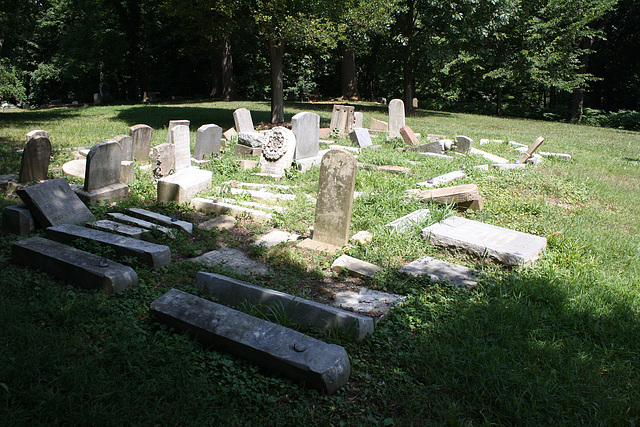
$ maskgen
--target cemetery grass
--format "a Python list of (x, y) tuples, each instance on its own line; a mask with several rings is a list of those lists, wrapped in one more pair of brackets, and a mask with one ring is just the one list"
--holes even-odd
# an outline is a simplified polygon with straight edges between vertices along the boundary
[[(157, 234), (148, 239), (171, 246), (173, 264), (157, 271), (132, 263), (140, 279), (139, 286), (114, 297), (69, 286), (42, 273), (12, 265), (10, 247), (17, 237), (0, 231), (0, 418), (5, 425), (59, 424), (142, 425), (285, 425), (318, 424), (326, 425), (637, 424), (640, 417), (640, 266), (640, 164), (639, 133), (574, 125), (420, 110), (406, 121), (417, 132), (467, 136), (500, 140), (478, 148), (514, 160), (520, 155), (506, 144), (508, 139), (529, 145), (540, 134), (547, 139), (539, 150), (572, 154), (573, 161), (546, 160), (542, 165), (519, 172), (478, 171), (471, 167), (486, 162), (481, 156), (456, 157), (450, 162), (397, 151), (401, 143), (378, 140), (384, 149), (362, 153), (358, 160), (364, 164), (409, 166), (411, 174), (397, 174), (358, 168), (356, 190), (367, 194), (355, 200), (350, 234), (366, 229), (375, 235), (371, 244), (350, 246), (346, 253), (386, 268), (374, 279), (355, 279), (329, 270), (335, 256), (305, 252), (283, 245), (268, 250), (247, 244), (272, 226), (306, 235), (313, 222), (315, 205), (302, 196), (317, 191), (318, 170), (290, 174), (280, 183), (299, 186), (292, 191), (301, 195), (268, 225), (241, 218), (232, 232), (195, 230), (194, 236), (172, 240)], [(325, 302), (331, 289), (353, 289), (362, 285), (407, 296), (407, 301), (381, 319), (373, 336), (356, 343), (337, 333), (325, 335), (299, 328), (306, 333), (347, 348), (352, 368), (349, 384), (328, 397), (224, 353), (209, 349), (149, 318), (149, 303), (172, 287), (201, 295), (192, 285), (198, 270), (219, 272), (243, 279), (225, 270), (183, 261), (224, 245), (239, 248), (272, 267), (273, 275), (249, 282)], [(237, 103), (101, 107), (1, 113), (0, 118), (0, 174), (17, 173), (20, 159), (14, 149), (23, 146), (25, 133), (36, 128), (48, 129), (55, 150), (50, 177), (62, 176), (58, 168), (73, 156), (66, 148), (91, 145), (123, 132), (138, 122), (154, 127), (153, 146), (165, 141), (168, 119), (190, 119), (192, 131), (205, 122), (231, 128), (234, 108), (249, 107), (256, 123), (269, 120), (268, 103)], [(460, 253), (432, 247), (421, 238), (420, 229), (452, 213), (451, 207), (428, 204), (432, 218), (398, 235), (383, 225), (426, 205), (404, 196), (416, 183), (465, 166), (469, 177), (456, 183), (477, 183), (486, 209), (458, 215), (546, 237), (549, 248), (533, 266), (509, 269)], [(399, 274), (397, 269), (424, 254), (481, 270), (479, 284), (469, 291)], [(182, 205), (156, 203), (150, 172), (138, 172), (131, 199), (113, 207), (103, 205), (92, 209), (98, 217), (136, 205), (198, 223), (210, 217)], [(239, 169), (229, 150), (205, 166), (214, 171), (214, 195), (224, 195), (224, 181), (269, 182)], [(321, 114), (322, 126), (328, 126), (331, 107), (325, 104), (288, 104), (287, 116), (310, 109)], [(363, 103), (355, 108), (370, 117), (386, 120), (386, 107)], [(296, 327), (276, 313), (250, 310), (254, 313)], [(2, 206), (18, 203), (14, 196), (0, 196)]]

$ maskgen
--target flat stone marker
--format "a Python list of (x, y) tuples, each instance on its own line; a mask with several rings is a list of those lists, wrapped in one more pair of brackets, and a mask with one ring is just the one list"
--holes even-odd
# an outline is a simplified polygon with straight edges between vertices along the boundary
[(389, 223), (384, 226), (392, 228), (398, 232), (402, 232), (408, 229), (415, 224), (419, 223), (430, 218), (430, 209), (420, 209), (408, 214)]
[(233, 127), (228, 129), (223, 133), (224, 138), (229, 142), (233, 140), (231, 139), (237, 138), (238, 134), (238, 133)]
[(491, 167), (498, 170), (522, 170), (526, 169), (526, 164), (522, 163), (500, 163), (496, 164), (492, 164)]
[(472, 147), (469, 151), (470, 154), (474, 154), (479, 155), (494, 163), (503, 163), (505, 164), (510, 162), (506, 159), (501, 157)]
[(237, 221), (234, 216), (226, 215), (221, 215), (221, 216), (208, 220), (198, 225), (198, 228), (204, 230), (210, 230), (214, 228), (214, 227), (221, 230), (229, 230), (235, 227)]
[(86, 158), (82, 158), (80, 159), (74, 160), (64, 163), (62, 167), (62, 170), (65, 175), (70, 176), (81, 178), (84, 178), (86, 174)]
[(539, 153), (541, 156), (546, 157), (557, 158), (561, 160), (565, 160), (569, 161), (572, 159), (571, 155), (562, 153), (541, 152), (540, 152)]
[(251, 114), (249, 110), (245, 108), (236, 109), (233, 113), (233, 116), (236, 130), (238, 133), (245, 132), (254, 132), (254, 125), (252, 119)]
[(319, 147), (319, 139), (320, 117), (318, 114), (310, 112), (304, 112), (294, 115), (291, 120), (292, 130), (296, 139), (296, 147), (294, 157), (296, 160), (314, 157), (318, 155)]
[(88, 228), (72, 224), (63, 224), (47, 228), (46, 233), (47, 237), (60, 243), (69, 244), (75, 240), (79, 239), (89, 242), (96, 242), (103, 246), (107, 246), (113, 249), (117, 254), (132, 257), (145, 264), (153, 268), (160, 268), (171, 263), (171, 255), (170, 248), (165, 245), (161, 245), (129, 237), (122, 236), (103, 231)]
[(199, 127), (197, 131), (194, 153), (194, 158), (197, 160), (203, 160), (211, 156), (212, 154), (220, 152), (222, 140), (222, 129), (220, 126), (213, 124), (206, 124)]
[(213, 171), (199, 169), (198, 167), (188, 167), (166, 177), (159, 179), (157, 185), (157, 200), (164, 202), (173, 201), (177, 203), (183, 203), (187, 202), (198, 194), (211, 188), (212, 184)]
[(443, 154), (444, 150), (443, 145), (438, 141), (428, 143), (410, 147), (406, 150), (420, 153), (426, 153)]
[(331, 270), (338, 273), (346, 269), (347, 273), (351, 276), (358, 277), (366, 276), (367, 277), (374, 277), (379, 272), (384, 270), (382, 268), (374, 264), (346, 255), (341, 255), (331, 264)]
[(356, 144), (361, 148), (365, 148), (373, 146), (370, 135), (367, 129), (361, 128), (355, 128), (349, 135), (351, 141)]
[(266, 140), (262, 148), (260, 162), (261, 173), (263, 176), (280, 177), (285, 176), (285, 171), (291, 167), (296, 147), (296, 137), (292, 131), (282, 126), (278, 126), (273, 128), (266, 136)]
[(374, 118), (371, 118), (369, 130), (370, 128), (370, 131), (381, 132), (387, 132), (388, 130), (388, 123)]
[(267, 222), (271, 220), (273, 215), (270, 213), (255, 209), (253, 209), (226, 202), (216, 200), (201, 198), (194, 198), (190, 200), (190, 205), (194, 207), (196, 210), (204, 212), (213, 212), (221, 214), (230, 213), (236, 215), (249, 214), (255, 221), (262, 222)]
[(400, 138), (401, 136), (399, 131), (405, 124), (405, 111), (404, 102), (399, 99), (394, 99), (389, 102), (388, 110), (389, 112), (389, 139)]
[(533, 154), (538, 147), (544, 142), (544, 138), (542, 137), (538, 137), (534, 142), (521, 156), (518, 160), (518, 163), (525, 163)]
[(193, 224), (189, 222), (180, 220), (164, 215), (143, 209), (137, 208), (129, 208), (124, 211), (131, 216), (164, 226), (170, 228), (181, 230), (186, 232), (192, 235), (193, 229)]
[(188, 120), (170, 120), (168, 127), (167, 143), (169, 144), (173, 144), (174, 143), (173, 139), (172, 130), (175, 126), (181, 125), (189, 127), (190, 125), (190, 121)]
[(200, 256), (190, 259), (190, 261), (197, 262), (212, 266), (218, 266), (229, 269), (238, 274), (251, 277), (260, 276), (265, 276), (272, 273), (268, 266), (250, 258), (243, 252), (239, 250), (227, 247), (222, 247), (220, 249), (208, 252)]
[(151, 222), (140, 219), (127, 215), (119, 213), (108, 213), (107, 215), (111, 218), (118, 222), (136, 227), (143, 228), (149, 230), (156, 230), (166, 235), (171, 238), (176, 238), (173, 230), (163, 226), (155, 224)]
[(334, 304), (338, 307), (360, 313), (365, 313), (372, 316), (381, 316), (394, 306), (404, 301), (407, 297), (399, 295), (369, 289), (365, 287), (361, 287), (358, 292), (350, 291), (341, 292), (337, 293), (333, 296)]
[(198, 272), (195, 281), (195, 287), (202, 290), (208, 295), (216, 299), (222, 304), (235, 307), (242, 307), (246, 304), (262, 306), (272, 309), (281, 314), (286, 315), (287, 319), (299, 324), (309, 326), (321, 331), (343, 330), (347, 332), (352, 338), (361, 340), (374, 331), (374, 324), (372, 318), (274, 290), (262, 287), (214, 273)]
[(414, 261), (399, 269), (399, 272), (409, 274), (415, 276), (422, 276), (427, 275), (432, 282), (448, 282), (458, 287), (466, 288), (477, 285), (477, 278), (476, 280), (477, 271), (463, 266), (447, 262), (426, 256)]
[(420, 182), (415, 185), (418, 185), (428, 187), (434, 187), (440, 185), (446, 184), (453, 181), (453, 180), (466, 178), (466, 174), (462, 171), (454, 171), (435, 177), (431, 178), (424, 182)]
[(428, 190), (408, 190), (407, 193), (412, 195), (421, 200), (426, 201), (433, 201), (433, 202), (446, 204), (467, 202), (475, 199), (479, 192), (477, 184), (464, 184), (460, 185)]
[(150, 232), (150, 230), (144, 228), (132, 226), (114, 221), (108, 220), (99, 220), (92, 223), (87, 223), (86, 226), (99, 230), (114, 233), (120, 234), (125, 236), (138, 239), (142, 237), (143, 234)]
[(2, 211), (2, 218), (3, 228), (7, 231), (22, 236), (27, 235), (35, 231), (36, 225), (33, 217), (26, 205), (21, 204), (19, 205), (14, 205), (6, 206)]
[(17, 190), (18, 195), (29, 209), (37, 222), (44, 227), (68, 223), (82, 225), (88, 222), (94, 222), (96, 218), (87, 207), (71, 189), (67, 181), (61, 177), (38, 184)]
[(459, 135), (460, 136), (456, 136), (456, 151), (463, 154), (466, 154), (471, 150), (472, 146), (473, 140), (467, 136)]
[(256, 246), (264, 245), (267, 249), (280, 244), (297, 241), (300, 237), (300, 235), (293, 233), (286, 232), (281, 230), (275, 230), (262, 236), (253, 243), (252, 244)]
[(455, 216), (453, 216), (423, 229), (422, 236), (430, 241), (433, 245), (456, 248), (483, 258), (488, 258), (508, 266), (521, 266), (530, 264), (536, 261), (541, 253), (546, 247), (547, 242), (546, 238), (533, 235)]
[(151, 143), (153, 130), (150, 126), (143, 124), (137, 124), (129, 128), (129, 133), (132, 138), (132, 143), (133, 159), (142, 164), (149, 164), (149, 154), (151, 150)]
[(418, 146), (419, 142), (418, 138), (410, 127), (405, 125), (399, 129), (400, 136), (401, 136), (405, 143), (411, 146)]
[(50, 163), (51, 149), (51, 144), (48, 138), (43, 136), (36, 136), (28, 141), (23, 151), (18, 181), (21, 183), (27, 183), (33, 181), (42, 181), (47, 179), (48, 169)]
[(176, 172), (191, 166), (190, 138), (189, 127), (184, 125), (175, 125), (171, 130), (173, 144), (175, 148), (175, 163), (174, 168)]
[(175, 146), (172, 144), (164, 143), (153, 147), (152, 165), (154, 177), (161, 178), (169, 175), (175, 171)]
[(348, 241), (352, 210), (357, 167), (355, 157), (346, 151), (338, 150), (331, 150), (323, 158), (320, 171), (313, 240), (335, 246), (344, 246)]
[(363, 128), (364, 116), (362, 112), (354, 112), (354, 128)]
[(108, 294), (118, 293), (138, 284), (138, 278), (136, 272), (131, 268), (99, 256), (73, 248), (63, 244), (39, 237), (32, 237), (20, 241), (14, 242), (12, 246), (12, 258), (15, 263), (43, 271), (61, 280), (67, 281), (88, 289), (100, 289)]
[(151, 314), (155, 319), (166, 323), (181, 332), (188, 332), (201, 341), (219, 350), (228, 352), (275, 371), (293, 380), (306, 382), (309, 386), (330, 394), (348, 382), (350, 367), (348, 356), (344, 348), (333, 344), (328, 344), (301, 333), (175, 289), (172, 289), (151, 304)]

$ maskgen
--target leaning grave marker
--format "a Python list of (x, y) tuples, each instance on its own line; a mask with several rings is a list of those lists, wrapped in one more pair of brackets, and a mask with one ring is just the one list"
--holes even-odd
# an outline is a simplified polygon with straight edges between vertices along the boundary
[(32, 181), (41, 181), (47, 179), (48, 169), (50, 163), (51, 149), (51, 144), (48, 138), (43, 136), (35, 136), (28, 141), (23, 151), (18, 182), (25, 183)]
[(255, 130), (250, 111), (245, 108), (240, 108), (233, 111), (233, 116), (236, 130), (238, 133), (245, 132), (254, 132)]

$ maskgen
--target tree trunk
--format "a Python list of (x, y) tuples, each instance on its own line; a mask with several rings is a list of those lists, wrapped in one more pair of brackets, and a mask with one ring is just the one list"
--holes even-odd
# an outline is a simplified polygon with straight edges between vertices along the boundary
[(221, 92), (220, 88), (221, 82), (220, 76), (221, 72), (220, 65), (222, 60), (220, 55), (216, 49), (216, 43), (212, 42), (209, 47), (209, 51), (211, 83), (211, 88), (209, 96), (212, 98), (217, 98), (220, 96)]
[(222, 72), (222, 100), (229, 101), (233, 95), (233, 65), (231, 47), (231, 41), (227, 35), (223, 35), (222, 46), (221, 64)]
[[(583, 109), (583, 101), (585, 88), (585, 84), (583, 83), (577, 88), (573, 90), (571, 101), (571, 114), (570, 118), (572, 122), (578, 122), (581, 120)], [(580, 67), (578, 70), (578, 74), (586, 74), (589, 57), (589, 53), (583, 53), (579, 58)], [(580, 49), (584, 50), (591, 49), (594, 40), (593, 37), (584, 37), (581, 43)]]
[(274, 124), (279, 124), (284, 123), (284, 109), (283, 86), (283, 68), (284, 42), (280, 40), (276, 41), (269, 40), (270, 69), (271, 73), (271, 122)]
[(408, 114), (414, 112), (413, 103), (413, 99), (415, 91), (414, 86), (414, 63), (412, 45), (414, 26), (414, 1), (412, 0), (407, 1), (407, 10), (405, 19), (404, 32), (407, 42), (403, 73), (404, 89), (404, 98), (405, 110)]
[(496, 112), (499, 117), (503, 117), (502, 104), (502, 97), (503, 99), (502, 86), (498, 84), (497, 88), (496, 105), (497, 109)]
[(354, 50), (347, 48), (343, 43), (340, 47), (342, 57), (341, 66), (342, 94), (342, 98), (346, 100), (354, 99), (358, 99), (360, 98), (357, 85), (356, 64), (355, 54)]

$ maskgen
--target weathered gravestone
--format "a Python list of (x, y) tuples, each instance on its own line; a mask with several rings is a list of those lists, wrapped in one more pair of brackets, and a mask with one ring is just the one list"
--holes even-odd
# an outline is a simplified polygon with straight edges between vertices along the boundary
[(292, 132), (294, 133), (296, 140), (296, 147), (294, 157), (295, 160), (314, 157), (318, 155), (319, 147), (319, 135), (320, 117), (318, 114), (310, 112), (302, 112), (293, 116), (291, 121), (292, 125)]
[(76, 192), (81, 199), (87, 204), (93, 204), (99, 201), (116, 201), (121, 200), (127, 197), (129, 192), (129, 187), (120, 182), (121, 172), (121, 162), (122, 150), (119, 144), (115, 141), (107, 141), (93, 146), (87, 155), (85, 179), (84, 187)]
[(51, 144), (48, 138), (41, 136), (36, 136), (28, 141), (23, 152), (19, 176), (19, 183), (26, 183), (32, 181), (41, 181), (47, 179), (48, 169), (50, 163), (51, 149)]
[(390, 101), (388, 108), (389, 116), (389, 139), (400, 138), (400, 130), (405, 124), (405, 109), (403, 101), (399, 99), (394, 99)]
[(373, 144), (369, 133), (367, 129), (363, 128), (359, 128), (353, 130), (349, 135), (350, 139), (354, 144), (358, 144), (359, 147), (364, 148), (371, 147)]
[(179, 171), (174, 174), (165, 177), (158, 180), (157, 187), (157, 200), (164, 202), (173, 201), (177, 203), (185, 203), (199, 193), (205, 191), (211, 187), (213, 172), (211, 171), (199, 169), (198, 167), (189, 167)]
[(416, 146), (420, 143), (416, 135), (410, 127), (405, 125), (399, 129), (399, 133), (405, 143), (411, 146)]
[(191, 166), (190, 139), (190, 135), (188, 126), (182, 125), (176, 125), (171, 130), (172, 139), (175, 150), (175, 160), (174, 169), (176, 172)]
[(296, 138), (292, 130), (279, 126), (272, 129), (266, 136), (266, 140), (263, 146), (259, 163), (262, 175), (276, 177), (281, 177), (285, 175), (285, 170), (291, 167), (296, 146)]
[(153, 172), (155, 178), (161, 178), (169, 175), (175, 170), (175, 148), (174, 144), (164, 143), (158, 145), (153, 148), (153, 159), (152, 166), (154, 167)]
[(44, 227), (68, 223), (73, 224), (82, 224), (95, 221), (95, 217), (87, 207), (72, 190), (66, 180), (62, 178), (58, 178), (17, 190), (18, 195), (29, 209), (38, 223)]
[(133, 160), (133, 139), (131, 136), (123, 135), (118, 135), (112, 139), (119, 143), (122, 150), (121, 166), (120, 171), (120, 177), (119, 181), (124, 184), (134, 181), (135, 177), (135, 170)]
[(222, 129), (220, 126), (213, 124), (206, 124), (199, 127), (197, 131), (194, 153), (194, 159), (199, 160), (203, 160), (209, 157), (214, 153), (220, 153), (222, 137)]
[(35, 227), (36, 225), (33, 216), (24, 203), (19, 205), (13, 205), (5, 207), (2, 211), (2, 220), (3, 228), (7, 231), (21, 236), (23, 235), (27, 235), (35, 231)]
[(151, 304), (151, 314), (155, 319), (166, 323), (182, 332), (187, 332), (206, 344), (220, 350), (226, 351), (278, 372), (287, 377), (297, 381), (303, 381), (312, 387), (330, 394), (348, 382), (350, 367), (348, 356), (344, 348), (334, 344), (328, 344), (301, 333), (175, 289), (172, 289)]
[(173, 144), (173, 139), (172, 130), (175, 126), (179, 126), (180, 125), (189, 127), (190, 125), (190, 121), (188, 120), (170, 120), (168, 128), (167, 143), (172, 144)]
[(534, 142), (521, 156), (518, 160), (518, 163), (525, 163), (533, 154), (538, 147), (544, 142), (544, 138), (542, 137), (538, 137)]
[(371, 118), (370, 125), (370, 131), (380, 132), (384, 132), (388, 131), (389, 128), (388, 123), (374, 118)]
[(448, 282), (457, 287), (465, 288), (477, 285), (477, 271), (466, 267), (425, 256), (410, 263), (399, 269), (399, 272), (409, 274), (415, 276), (428, 276), (431, 282)]
[(315, 225), (312, 240), (340, 247), (344, 246), (348, 240), (351, 219), (357, 167), (355, 158), (351, 153), (341, 150), (330, 150), (323, 158), (321, 164), (316, 208)]
[(149, 164), (149, 156), (151, 149), (151, 142), (153, 130), (150, 126), (143, 124), (137, 124), (129, 128), (129, 133), (132, 138), (132, 143), (133, 159), (142, 164)]
[(354, 126), (355, 120), (354, 116), (355, 112), (355, 107), (351, 106), (339, 105), (334, 105), (330, 124), (330, 129), (338, 129), (338, 135), (341, 137), (350, 133)]
[(354, 128), (363, 128), (364, 126), (364, 116), (362, 112), (354, 112)]
[(236, 109), (233, 113), (233, 116), (236, 130), (238, 133), (247, 132), (254, 132), (255, 130), (250, 111), (245, 108)]
[(456, 136), (456, 151), (463, 154), (466, 154), (471, 150), (473, 141), (472, 139), (466, 136), (461, 135), (457, 135), (459, 136)]
[(44, 137), (48, 139), (50, 138), (49, 132), (48, 131), (40, 130), (32, 130), (26, 134), (26, 140), (27, 142), (33, 138), (40, 136), (40, 137)]

